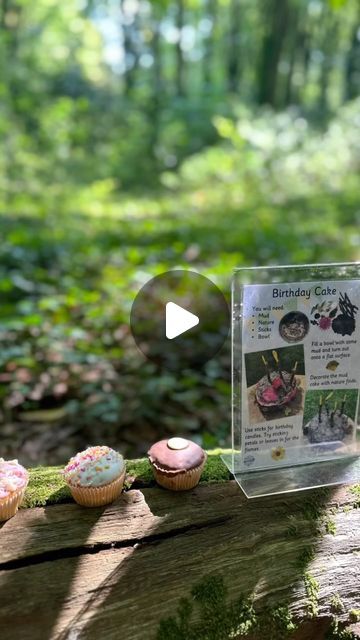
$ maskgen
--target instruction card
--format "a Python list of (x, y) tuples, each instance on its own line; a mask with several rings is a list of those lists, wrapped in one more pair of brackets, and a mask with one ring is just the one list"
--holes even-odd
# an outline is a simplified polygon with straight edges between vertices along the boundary
[(355, 447), (360, 377), (360, 280), (322, 282), (303, 282), (287, 284), (245, 285), (243, 293), (242, 356), (242, 438), (241, 457), (244, 468), (253, 469), (290, 465), (350, 455)]

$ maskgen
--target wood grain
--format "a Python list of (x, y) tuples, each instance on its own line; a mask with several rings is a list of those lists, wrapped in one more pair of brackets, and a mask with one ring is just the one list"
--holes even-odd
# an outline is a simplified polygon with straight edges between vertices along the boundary
[[(314, 504), (319, 508), (319, 495), (316, 491), (247, 501), (234, 481), (216, 485), (201, 485), (191, 492), (175, 494), (155, 487), (129, 491), (116, 503), (105, 508), (87, 509), (71, 504), (24, 510), (0, 528), (0, 618), (1, 640), (82, 640), (155, 639), (160, 619), (174, 614), (180, 598), (189, 595), (192, 587), (204, 576), (211, 574), (222, 575), (229, 590), (229, 599), (238, 597), (240, 593), (254, 594), (257, 606), (278, 605), (290, 600), (292, 614), (304, 623), (295, 640), (321, 640), (329, 625), (332, 599), (336, 593), (344, 606), (338, 618), (346, 620), (350, 609), (360, 609), (360, 510), (355, 508), (355, 496), (346, 488), (334, 489), (324, 500), (325, 520), (331, 518), (333, 534), (327, 533), (323, 523), (321, 536), (316, 533), (316, 525), (310, 514)], [(299, 561), (311, 549), (315, 550), (314, 559), (308, 562), (306, 569), (319, 583), (319, 610), (315, 620), (308, 621), (308, 600)]]

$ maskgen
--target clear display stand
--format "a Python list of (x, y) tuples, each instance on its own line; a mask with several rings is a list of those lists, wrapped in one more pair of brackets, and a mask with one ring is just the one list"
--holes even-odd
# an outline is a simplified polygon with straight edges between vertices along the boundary
[(249, 498), (322, 486), (356, 482), (360, 480), (359, 388), (360, 384), (360, 263), (244, 268), (235, 270), (232, 285), (232, 453), (222, 457), (245, 494)]

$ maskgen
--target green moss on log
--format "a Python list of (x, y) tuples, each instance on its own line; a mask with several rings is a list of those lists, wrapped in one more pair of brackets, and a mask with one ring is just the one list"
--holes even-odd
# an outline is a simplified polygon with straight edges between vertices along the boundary
[[(269, 640), (285, 640), (296, 628), (288, 607), (283, 605), (275, 608), (267, 608), (259, 612), (255, 611), (251, 598), (241, 595), (235, 601), (228, 603), (227, 598), (228, 592), (222, 577), (217, 575), (205, 577), (191, 589), (191, 599), (185, 598), (181, 599), (175, 615), (162, 620), (155, 640), (196, 640), (200, 638), (208, 640), (227, 640), (232, 637), (237, 638), (257, 637)], [(199, 615), (193, 621), (193, 614), (196, 607)]]
[(203, 473), (202, 472), (201, 483), (217, 483), (226, 482), (231, 479), (231, 475), (228, 469), (222, 460), (219, 453), (208, 452), (208, 456)]
[[(22, 507), (36, 507), (72, 501), (71, 494), (61, 475), (61, 467), (37, 467), (29, 470), (30, 475), (30, 479), (23, 503)], [(147, 459), (131, 460), (127, 461), (127, 475), (125, 484), (125, 488), (151, 486), (155, 484), (151, 467)], [(209, 452), (208, 458), (201, 479), (201, 483), (214, 483), (225, 482), (230, 479), (230, 474), (218, 453)]]
[(342, 601), (338, 593), (335, 593), (330, 600), (330, 607), (332, 612), (336, 614), (341, 614), (344, 610), (344, 606)]
[(360, 507), (360, 484), (356, 484), (350, 488), (350, 492), (357, 498), (357, 502), (355, 503), (354, 507)]
[(61, 475), (61, 467), (37, 467), (29, 470), (30, 476), (29, 484), (27, 488), (22, 506), (27, 507), (44, 506), (49, 504), (53, 504), (71, 501), (71, 494)]
[(349, 618), (350, 622), (355, 623), (360, 621), (360, 609), (351, 609), (349, 612)]
[(324, 523), (326, 533), (329, 534), (336, 536), (336, 522), (332, 519), (329, 517)]
[(309, 572), (305, 572), (304, 576), (304, 580), (305, 590), (307, 598), (307, 613), (309, 618), (315, 618), (318, 613), (318, 603), (319, 589), (319, 585), (316, 579)]
[[(257, 611), (251, 598), (242, 594), (232, 602), (228, 602), (228, 591), (221, 575), (211, 575), (205, 577), (192, 588), (190, 597), (180, 599), (176, 612), (172, 615), (161, 620), (155, 640), (196, 640), (200, 638), (208, 640), (250, 639), (283, 640), (290, 639), (299, 627), (294, 621), (287, 604), (272, 608), (268, 607)], [(348, 623), (339, 621), (336, 614), (343, 611), (343, 604), (336, 593), (331, 599), (331, 607), (333, 614), (325, 640), (359, 640), (357, 636), (348, 627)], [(318, 583), (308, 572), (305, 576), (307, 596), (311, 605), (310, 609), (311, 617), (315, 617), (318, 610)], [(349, 614), (350, 623), (356, 621), (360, 611), (352, 610)]]
[(335, 616), (335, 618), (332, 621), (329, 629), (326, 635), (326, 640), (359, 640), (359, 636), (353, 632), (349, 629), (347, 627), (346, 623), (340, 623)]

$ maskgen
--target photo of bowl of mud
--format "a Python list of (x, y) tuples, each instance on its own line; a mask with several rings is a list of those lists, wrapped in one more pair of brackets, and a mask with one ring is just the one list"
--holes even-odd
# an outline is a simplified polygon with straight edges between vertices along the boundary
[(309, 330), (310, 324), (308, 317), (303, 313), (299, 311), (292, 311), (284, 315), (279, 324), (279, 331), (280, 335), (286, 342), (291, 343), (299, 342), (305, 338)]

